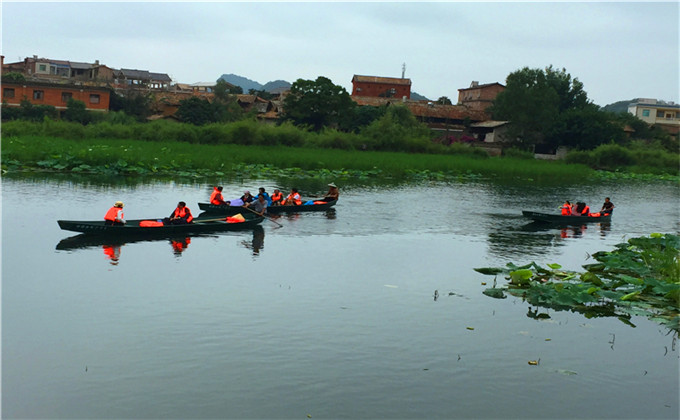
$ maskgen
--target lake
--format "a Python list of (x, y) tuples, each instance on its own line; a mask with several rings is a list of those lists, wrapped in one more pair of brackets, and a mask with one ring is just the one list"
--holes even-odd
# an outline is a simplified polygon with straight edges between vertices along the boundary
[[(61, 241), (77, 234), (58, 229), (57, 219), (96, 220), (117, 200), (124, 201), (126, 219), (166, 217), (182, 199), (197, 216), (199, 202), (206, 202), (212, 188), (209, 182), (121, 179), (115, 182), (55, 175), (15, 176), (2, 177), (2, 412), (3, 418), (430, 418), (679, 418), (678, 334), (643, 317), (632, 317), (630, 326), (616, 318), (587, 318), (577, 313), (531, 307), (519, 298), (493, 299), (481, 293), (494, 279), (475, 272), (472, 268), (529, 263), (558, 263), (570, 271), (592, 262), (589, 255), (634, 237), (657, 232), (680, 233), (680, 190), (676, 183), (623, 181), (580, 185), (544, 185), (526, 181), (406, 183), (300, 180), (297, 185), (305, 196), (326, 192), (325, 182), (337, 182), (342, 197), (333, 211), (279, 216), (254, 230), (111, 245), (103, 242), (67, 246)], [(521, 216), (521, 210), (556, 212), (565, 199), (586, 201), (596, 212), (607, 195), (617, 205), (611, 224), (569, 228), (537, 227)], [(269, 191), (297, 186), (290, 181), (241, 179), (222, 182), (227, 200), (262, 186)], [(537, 309), (551, 318), (537, 319), (530, 317)]]

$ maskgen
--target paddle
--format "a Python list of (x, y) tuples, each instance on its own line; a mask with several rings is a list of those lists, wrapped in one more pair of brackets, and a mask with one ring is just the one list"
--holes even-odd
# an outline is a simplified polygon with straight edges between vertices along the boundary
[[(283, 225), (275, 221), (268, 216), (263, 214), (261, 215), (264, 217), (268, 220), (276, 224), (280, 227), (283, 227)], [(244, 208), (258, 215), (260, 215), (260, 213), (256, 212), (256, 211), (244, 206), (243, 208)]]

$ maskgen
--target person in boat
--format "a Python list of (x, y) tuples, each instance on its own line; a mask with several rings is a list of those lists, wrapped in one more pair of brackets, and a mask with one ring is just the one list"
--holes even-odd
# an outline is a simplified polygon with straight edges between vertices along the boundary
[(222, 195), (223, 187), (221, 186), (216, 186), (211, 194), (210, 199), (210, 204), (217, 205), (225, 205), (227, 204), (224, 199)]
[(333, 201), (337, 200), (339, 197), (339, 192), (338, 188), (334, 183), (330, 183), (329, 185), (328, 183), (329, 190), (324, 197), (320, 200), (318, 201), (327, 201), (325, 202)]
[(302, 203), (301, 197), (297, 189), (296, 188), (292, 188), (290, 193), (286, 198), (282, 204), (285, 205), (301, 205)]
[(255, 200), (255, 198), (247, 189), (242, 196), (240, 198), (244, 204), (250, 203), (251, 202)]
[(193, 218), (190, 209), (186, 207), (186, 203), (181, 200), (178, 204), (176, 209), (171, 213), (170, 217), (164, 219), (164, 225), (173, 224), (187, 224), (192, 222)]
[(267, 204), (269, 207), (272, 203), (272, 200), (270, 196), (266, 191), (264, 187), (260, 187), (258, 196), (260, 195), (264, 195), (266, 202), (267, 200)]
[(606, 197), (600, 212), (603, 215), (610, 215), (615, 207), (613, 203), (610, 201), (610, 197)]
[(263, 217), (265, 213), (268, 206), (267, 200), (263, 194), (258, 194), (257, 199), (249, 203), (244, 204), (244, 207), (248, 208)]
[(125, 224), (123, 209), (124, 205), (122, 201), (118, 201), (106, 212), (104, 219), (106, 225), (112, 225), (114, 226), (119, 225), (121, 226)]
[(274, 191), (272, 195), (271, 196), (271, 205), (281, 205), (283, 201), (283, 195), (279, 189), (274, 189)]
[(572, 210), (572, 215), (579, 216), (589, 216), (590, 212), (590, 208), (585, 203), (581, 202), (577, 202), (576, 204), (576, 208)]
[(572, 206), (570, 202), (569, 201), (565, 201), (565, 202), (561, 208), (561, 215), (566, 216), (572, 215)]

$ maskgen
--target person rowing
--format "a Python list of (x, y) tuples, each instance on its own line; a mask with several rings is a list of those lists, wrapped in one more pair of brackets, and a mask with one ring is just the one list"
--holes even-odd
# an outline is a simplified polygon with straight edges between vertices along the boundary
[(268, 203), (266, 199), (264, 194), (260, 193), (257, 197), (257, 199), (249, 203), (244, 204), (244, 208), (245, 207), (251, 210), (261, 216), (264, 216), (268, 206)]
[(334, 183), (330, 183), (329, 185), (328, 183), (329, 190), (323, 198), (318, 201), (324, 201), (326, 202), (338, 200), (339, 196), (339, 192), (338, 188)]

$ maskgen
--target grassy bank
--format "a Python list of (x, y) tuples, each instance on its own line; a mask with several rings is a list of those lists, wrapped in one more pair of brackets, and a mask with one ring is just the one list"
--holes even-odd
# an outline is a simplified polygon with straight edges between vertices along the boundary
[(582, 165), (509, 158), (490, 158), (477, 155), (450, 155), (340, 150), (275, 146), (207, 145), (170, 141), (143, 141), (84, 138), (76, 140), (42, 136), (7, 137), (2, 135), (2, 168), (7, 171), (31, 170), (35, 169), (87, 173), (162, 174), (199, 176), (246, 173), (252, 176), (281, 175), (318, 176), (332, 176), (336, 178), (386, 176), (428, 179), (445, 179), (449, 177), (472, 177), (538, 179), (561, 179), (582, 180), (594, 176), (595, 172)]

